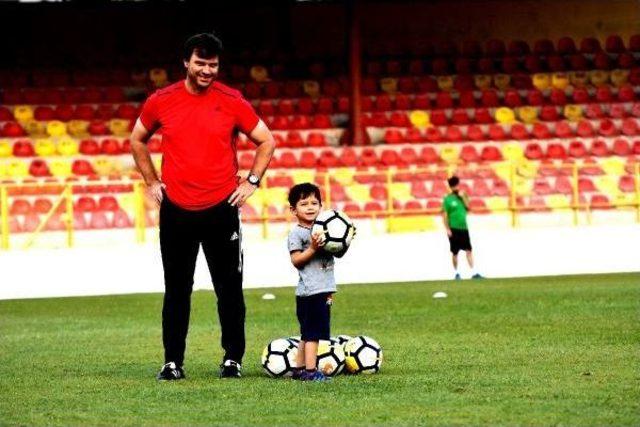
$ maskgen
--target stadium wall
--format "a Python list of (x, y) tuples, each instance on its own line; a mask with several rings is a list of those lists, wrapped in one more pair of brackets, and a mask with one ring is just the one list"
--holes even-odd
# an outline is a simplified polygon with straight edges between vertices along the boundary
[[(163, 292), (162, 268), (157, 242), (133, 246), (130, 235), (106, 232), (116, 243), (105, 246), (94, 246), (100, 239), (96, 231), (76, 237), (80, 247), (72, 249), (35, 249), (24, 251), (17, 249), (0, 253), (0, 299), (158, 292)], [(637, 244), (640, 240), (640, 225), (607, 225), (510, 228), (499, 223), (479, 228), (476, 218), (471, 218), (472, 239), (477, 266), (481, 273), (490, 278), (624, 272), (640, 272)], [(336, 275), (339, 284), (439, 280), (451, 279), (453, 274), (446, 236), (441, 229), (425, 233), (385, 234), (378, 222), (358, 222), (358, 234), (348, 255), (337, 262)], [(285, 228), (268, 240), (260, 238), (261, 225), (245, 226), (245, 288), (293, 286), (297, 283), (297, 274), (290, 262), (285, 243)], [(201, 252), (195, 275), (195, 289), (213, 289)], [(461, 274), (467, 278), (471, 273), (463, 268)], [(461, 266), (467, 265), (461, 254)]]

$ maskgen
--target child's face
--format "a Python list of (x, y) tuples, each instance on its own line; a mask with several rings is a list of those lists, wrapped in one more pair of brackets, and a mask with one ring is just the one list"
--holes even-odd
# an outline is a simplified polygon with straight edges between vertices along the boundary
[(307, 224), (311, 224), (317, 217), (319, 213), (321, 208), (321, 202), (312, 194), (299, 200), (294, 207), (291, 208), (292, 212), (297, 218), (301, 222)]

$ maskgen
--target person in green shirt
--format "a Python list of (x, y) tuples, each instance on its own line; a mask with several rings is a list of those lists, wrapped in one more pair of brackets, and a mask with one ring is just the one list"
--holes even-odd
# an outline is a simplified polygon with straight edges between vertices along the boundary
[(442, 213), (444, 225), (446, 229), (450, 244), (450, 250), (452, 254), (452, 260), (455, 271), (455, 279), (460, 281), (461, 277), (458, 270), (458, 253), (461, 249), (465, 251), (468, 263), (473, 273), (472, 278), (477, 279), (483, 278), (480, 274), (475, 271), (474, 266), (472, 248), (469, 235), (467, 220), (467, 214), (469, 210), (468, 196), (458, 188), (460, 181), (457, 176), (453, 176), (448, 179), (448, 183), (451, 190), (449, 194), (444, 197), (442, 207)]

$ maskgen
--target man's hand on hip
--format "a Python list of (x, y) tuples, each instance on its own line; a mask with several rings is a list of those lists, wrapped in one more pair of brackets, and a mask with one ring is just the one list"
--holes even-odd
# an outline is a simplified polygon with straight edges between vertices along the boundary
[(258, 187), (254, 185), (245, 180), (246, 181), (241, 182), (229, 199), (229, 203), (233, 206), (241, 207), (250, 196), (254, 193), (257, 188)]
[(146, 190), (149, 197), (151, 197), (159, 206), (163, 199), (163, 191), (166, 187), (166, 185), (160, 181), (157, 181), (153, 183), (148, 185)]

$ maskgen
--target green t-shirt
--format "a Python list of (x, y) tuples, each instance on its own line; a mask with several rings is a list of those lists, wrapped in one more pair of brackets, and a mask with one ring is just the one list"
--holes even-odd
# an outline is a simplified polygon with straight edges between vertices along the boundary
[(450, 228), (464, 230), (468, 229), (466, 217), (467, 217), (467, 209), (460, 196), (453, 193), (451, 193), (443, 198), (443, 209), (447, 214), (448, 222)]

